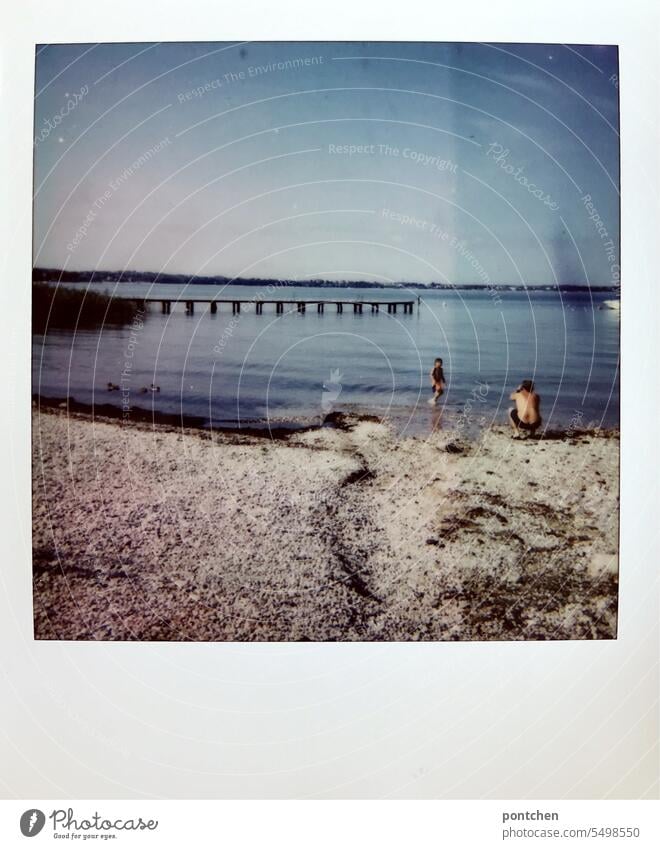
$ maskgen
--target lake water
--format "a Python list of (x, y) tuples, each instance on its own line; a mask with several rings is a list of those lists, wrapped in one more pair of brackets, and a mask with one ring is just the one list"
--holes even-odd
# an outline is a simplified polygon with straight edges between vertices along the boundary
[[(177, 298), (304, 298), (330, 301), (321, 315), (310, 305), (304, 315), (287, 305), (284, 315), (276, 315), (274, 305), (265, 305), (258, 315), (253, 304), (243, 304), (240, 315), (233, 316), (229, 303), (212, 316), (205, 305), (196, 305), (194, 316), (186, 316), (183, 304), (173, 305), (170, 315), (161, 315), (160, 304), (152, 304), (141, 325), (72, 332), (55, 330), (33, 338), (33, 392), (52, 397), (70, 396), (85, 403), (131, 404), (164, 412), (203, 416), (209, 425), (243, 425), (314, 418), (333, 410), (358, 410), (390, 418), (402, 432), (422, 433), (438, 424), (439, 412), (427, 404), (431, 394), (428, 374), (435, 357), (442, 357), (448, 386), (439, 406), (443, 422), (460, 421), (469, 430), (505, 420), (509, 395), (524, 378), (534, 379), (542, 399), (542, 415), (549, 426), (584, 425), (619, 426), (619, 311), (602, 307), (609, 294), (502, 291), (496, 296), (486, 291), (443, 291), (370, 289), (280, 288), (274, 293), (255, 287), (172, 286), (131, 283), (97, 283), (89, 288), (126, 296)], [(412, 314), (363, 311), (356, 315), (350, 306), (338, 315), (332, 299), (369, 300), (415, 299), (421, 297)], [(107, 382), (121, 384), (126, 395), (107, 390)], [(157, 393), (140, 391), (153, 383), (161, 388)]]

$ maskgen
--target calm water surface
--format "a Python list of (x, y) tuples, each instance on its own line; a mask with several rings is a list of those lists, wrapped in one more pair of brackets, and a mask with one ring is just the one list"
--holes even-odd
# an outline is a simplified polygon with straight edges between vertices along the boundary
[[(115, 290), (123, 296), (206, 298), (305, 298), (331, 301), (321, 316), (311, 305), (303, 315), (289, 305), (280, 316), (270, 304), (257, 316), (254, 304), (243, 304), (241, 314), (233, 317), (230, 304), (221, 305), (216, 316), (198, 304), (192, 317), (185, 314), (183, 305), (173, 305), (171, 315), (161, 315), (159, 304), (152, 304), (143, 321), (123, 328), (50, 332), (33, 340), (33, 391), (48, 396), (72, 396), (78, 401), (132, 405), (167, 412), (203, 416), (209, 425), (250, 424), (321, 416), (331, 410), (359, 410), (391, 418), (401, 431), (421, 433), (438, 424), (438, 413), (427, 404), (430, 394), (428, 373), (436, 356), (443, 357), (448, 387), (442, 401), (442, 419), (450, 423), (459, 417), (471, 429), (505, 419), (509, 395), (522, 379), (533, 378), (542, 397), (542, 414), (551, 427), (579, 423), (619, 426), (619, 312), (602, 307), (610, 295), (504, 291), (496, 298), (488, 292), (366, 289), (280, 288), (273, 294), (255, 287), (178, 286), (123, 283)], [(370, 301), (418, 298), (422, 301), (412, 315), (380, 313), (354, 314), (350, 306), (337, 315), (333, 298)], [(125, 393), (107, 391), (107, 382), (121, 384)], [(90, 286), (97, 291), (114, 291), (114, 283)], [(142, 391), (153, 383), (161, 389), (156, 393)]]

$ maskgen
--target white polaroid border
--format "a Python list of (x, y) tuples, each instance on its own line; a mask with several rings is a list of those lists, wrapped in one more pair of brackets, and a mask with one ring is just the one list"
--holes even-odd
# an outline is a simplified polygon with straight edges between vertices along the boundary
[[(547, 5), (526, 1), (391, 4), (337, 0), (322, 4), (289, 0), (267, 3), (188, 2), (175, 4), (118, 0), (100, 6), (77, 0), (54, 4), (42, 1), (4, 6), (0, 79), (5, 130), (2, 134), (2, 291), (0, 340), (5, 384), (2, 449), (0, 612), (1, 723), (0, 796), (26, 798), (468, 798), (657, 798), (658, 792), (658, 520), (658, 282), (656, 248), (658, 241), (658, 8), (654, 0), (621, 4), (612, 0), (555, 0)], [(34, 47), (36, 43), (232, 39), (477, 41), (618, 44), (620, 49), (622, 232), (622, 446), (620, 612), (618, 640), (605, 642), (405, 644), (161, 644), (34, 642), (32, 632), (30, 485), (30, 312)]]

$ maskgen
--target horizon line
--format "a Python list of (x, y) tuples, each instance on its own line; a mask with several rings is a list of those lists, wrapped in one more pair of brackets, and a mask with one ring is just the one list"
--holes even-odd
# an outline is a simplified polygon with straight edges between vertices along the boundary
[[(516, 289), (539, 288), (552, 289), (564, 287), (588, 290), (600, 289), (607, 290), (621, 289), (619, 285), (599, 283), (573, 283), (569, 282), (549, 283), (515, 283), (471, 282), (450, 284), (439, 282), (404, 281), (394, 282), (352, 279), (332, 280), (311, 277), (302, 279), (296, 279), (273, 277), (233, 277), (222, 274), (197, 275), (186, 272), (160, 272), (141, 270), (78, 270), (41, 267), (32, 267), (32, 280), (43, 280), (47, 277), (57, 277), (64, 282), (91, 282), (94, 277), (112, 276), (122, 278), (133, 276), (142, 276), (160, 278), (162, 282), (166, 282), (165, 278), (188, 278), (188, 281), (222, 281), (231, 285), (249, 285), (275, 283), (288, 287), (323, 284), (329, 287), (345, 287), (353, 284), (359, 287), (401, 288), (407, 286), (449, 289), (472, 288), (487, 289)], [(89, 279), (76, 281), (68, 279), (72, 276)], [(114, 282), (143, 282), (125, 279)]]

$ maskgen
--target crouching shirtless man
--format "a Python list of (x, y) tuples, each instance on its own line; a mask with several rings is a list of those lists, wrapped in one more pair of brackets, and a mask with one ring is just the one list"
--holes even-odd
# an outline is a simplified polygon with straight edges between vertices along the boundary
[(523, 432), (534, 435), (542, 421), (540, 413), (540, 397), (534, 390), (534, 383), (530, 380), (524, 380), (518, 388), (510, 395), (510, 399), (515, 401), (516, 405), (509, 413), (509, 418), (514, 431), (514, 438), (520, 438)]

